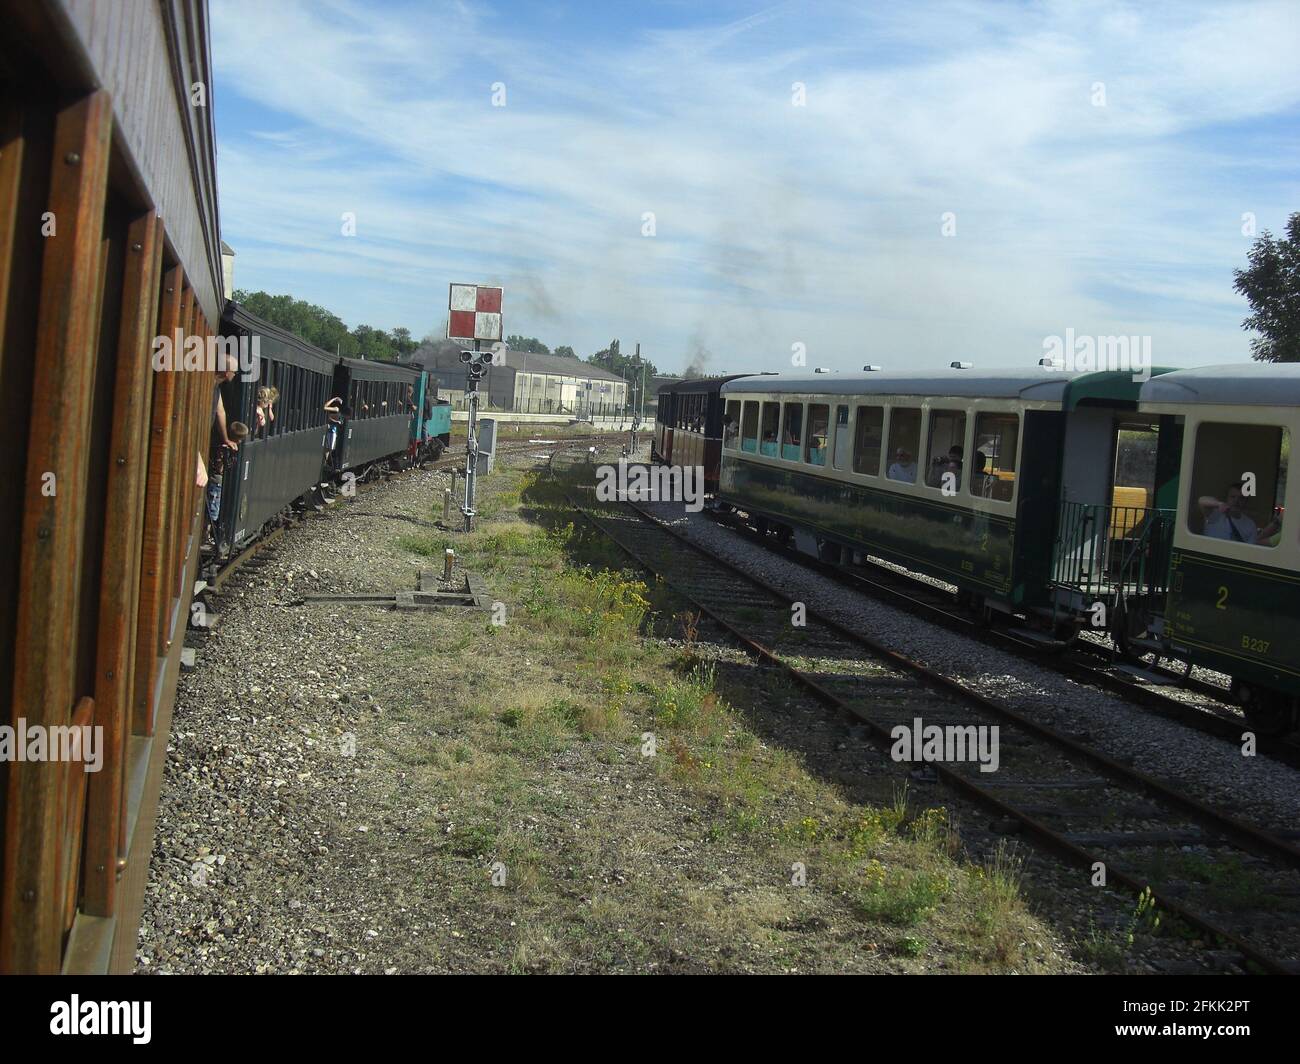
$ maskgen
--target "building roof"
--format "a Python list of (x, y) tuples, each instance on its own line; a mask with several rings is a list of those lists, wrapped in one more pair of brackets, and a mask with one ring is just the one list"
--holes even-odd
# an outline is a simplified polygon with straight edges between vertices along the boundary
[(505, 354), (507, 367), (534, 373), (569, 376), (586, 379), (615, 381), (624, 382), (624, 378), (599, 366), (566, 356), (509, 350)]
[(1283, 406), (1300, 406), (1300, 363), (1243, 362), (1225, 365), (1176, 370), (1151, 379), (1142, 387), (1140, 399), (1142, 403), (1176, 404), (1180, 406), (1209, 404)]
[[(573, 377), (583, 379), (625, 382), (624, 378), (601, 367), (571, 357), (511, 350), (506, 350), (504, 366), (519, 371)], [(436, 341), (423, 343), (410, 357), (410, 362), (432, 368), (454, 368), (460, 366), (459, 357), (460, 347), (449, 341)]]

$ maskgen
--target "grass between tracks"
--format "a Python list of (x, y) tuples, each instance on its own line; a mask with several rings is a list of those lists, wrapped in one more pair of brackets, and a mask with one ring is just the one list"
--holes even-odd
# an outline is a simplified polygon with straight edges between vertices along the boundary
[(918, 805), (834, 719), (733, 649), (706, 642), (682, 602), (628, 566), (626, 557), (567, 508), (559, 485), (537, 473), (502, 468), (484, 481), (483, 523), (472, 535), (404, 534), (396, 541), (403, 551), (436, 559), (451, 545), (504, 605), (504, 625), (481, 613), (436, 615), (433, 646), (420, 647), (415, 664), (436, 680), (436, 705), (413, 692), (399, 711), (417, 726), (395, 752), (412, 779), (401, 800), (417, 802), (429, 854), (425, 892), (441, 898), (447, 935), (412, 944), (405, 966), (492, 971), (1062, 971), (1072, 967), (1020, 899), (1018, 862), (1005, 851), (983, 864), (961, 863), (946, 810)]

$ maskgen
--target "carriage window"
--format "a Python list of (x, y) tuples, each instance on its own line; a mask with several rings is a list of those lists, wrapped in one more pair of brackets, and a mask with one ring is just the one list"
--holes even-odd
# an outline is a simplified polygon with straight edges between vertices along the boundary
[(758, 449), (758, 434), (759, 412), (760, 403), (756, 401), (745, 401), (743, 410), (741, 440), (741, 450), (755, 454)]
[(847, 405), (839, 405), (836, 409), (835, 423), (832, 441), (833, 465), (836, 470), (843, 470), (847, 468), (850, 453), (849, 428), (849, 409)]
[(857, 411), (857, 424), (855, 436), (853, 468), (854, 472), (871, 476), (879, 476), (883, 428), (884, 407), (858, 406)]
[(772, 457), (778, 457), (778, 433), (780, 409), (780, 402), (764, 402), (762, 416), (762, 432), (760, 446), (760, 454)]
[(787, 402), (784, 405), (784, 416), (781, 433), (780, 457), (787, 460), (799, 461), (802, 441), (803, 417), (803, 403)]
[(1203, 423), (1197, 428), (1188, 517), (1188, 530), (1195, 534), (1222, 540), (1275, 548), (1280, 540), (1290, 444), (1289, 432), (1281, 427), (1222, 423)]
[(929, 460), (926, 481), (929, 486), (943, 490), (948, 495), (960, 489), (965, 464), (964, 449), (966, 418), (965, 412), (942, 410), (931, 410), (927, 451)]
[(917, 472), (916, 458), (920, 443), (921, 412), (919, 408), (893, 407), (890, 414), (889, 445), (887, 479), (915, 484)]
[(1017, 462), (1019, 416), (1014, 414), (982, 413), (976, 417), (974, 443), (975, 448), (971, 463), (970, 494), (977, 495), (999, 501), (1011, 501), (1014, 491)]
[(829, 418), (829, 406), (825, 404), (810, 404), (808, 412), (808, 429), (804, 459), (807, 463), (819, 466), (825, 466), (828, 442)]
[(734, 448), (739, 434), (741, 401), (737, 400), (728, 400), (726, 404), (726, 411), (723, 426), (723, 447)]

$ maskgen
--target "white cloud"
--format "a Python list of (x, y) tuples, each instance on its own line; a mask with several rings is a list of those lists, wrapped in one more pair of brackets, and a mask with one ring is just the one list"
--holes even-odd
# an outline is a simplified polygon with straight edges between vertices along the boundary
[[(679, 364), (696, 336), (715, 353), (714, 369), (780, 368), (798, 339), (816, 364), (853, 369), (887, 349), (914, 365), (942, 365), (958, 354), (985, 364), (1034, 361), (1044, 335), (1064, 330), (1152, 334), (1188, 363), (1246, 356), (1230, 271), (1245, 259), (1239, 214), (1250, 209), (1276, 230), (1288, 208), (1276, 126), (1296, 118), (1300, 73), (1292, 62), (1299, 23), (1293, 6), (1274, 3), (1233, 7), (906, 5), (876, 7), (779, 5), (678, 30), (634, 28), (589, 39), (516, 33), (504, 13), (458, 5), (405, 7), (226, 0), (213, 5), (223, 229), (240, 254), (238, 284), (287, 292), (328, 305), (348, 321), (425, 330), (439, 323), (449, 280), (499, 281), (507, 286), (506, 328), (591, 352), (616, 335), (667, 368)], [(339, 214), (357, 211), (358, 237), (341, 237)], [(506, 83), (508, 106), (491, 107), (490, 84)], [(655, 212), (658, 236), (641, 237), (642, 212)], [(807, 84), (807, 107), (791, 106), (793, 81)], [(957, 236), (941, 236), (941, 214), (957, 214)], [(1106, 83), (1106, 107), (1092, 106), (1092, 85)], [(220, 94), (243, 96), (228, 119)]]

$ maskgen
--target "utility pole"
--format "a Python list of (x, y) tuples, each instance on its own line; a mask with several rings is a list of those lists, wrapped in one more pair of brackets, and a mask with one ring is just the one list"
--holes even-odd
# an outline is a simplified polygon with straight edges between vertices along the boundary
[[(639, 363), (641, 367), (641, 390), (639, 398), (640, 406), (632, 416), (629, 443), (629, 457), (634, 457), (637, 449), (637, 434), (641, 420), (641, 414), (644, 404), (644, 365), (640, 358), (640, 346), (639, 342), (635, 345), (633, 378), (629, 385), (635, 394), (636, 386), (635, 368)], [(633, 410), (633, 403), (629, 401), (629, 410)]]

